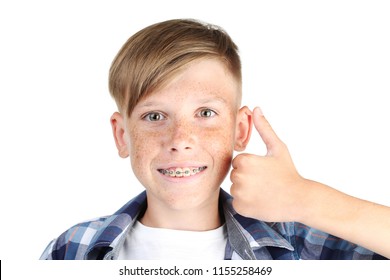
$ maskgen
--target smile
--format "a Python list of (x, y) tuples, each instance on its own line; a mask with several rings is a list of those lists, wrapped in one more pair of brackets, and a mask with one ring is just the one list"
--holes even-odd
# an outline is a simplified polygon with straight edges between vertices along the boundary
[(195, 175), (204, 170), (208, 167), (204, 166), (201, 166), (203, 167), (192, 167), (178, 168), (162, 169), (158, 169), (158, 171), (162, 174), (172, 177), (186, 177)]

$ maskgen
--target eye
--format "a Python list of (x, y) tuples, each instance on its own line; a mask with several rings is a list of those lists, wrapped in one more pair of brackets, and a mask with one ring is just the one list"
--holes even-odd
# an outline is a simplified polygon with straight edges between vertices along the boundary
[(209, 118), (214, 116), (215, 114), (216, 116), (216, 112), (210, 109), (203, 109), (198, 113), (200, 117), (205, 118)]
[(143, 116), (143, 119), (147, 121), (154, 122), (160, 121), (166, 118), (160, 113), (156, 112), (151, 112)]

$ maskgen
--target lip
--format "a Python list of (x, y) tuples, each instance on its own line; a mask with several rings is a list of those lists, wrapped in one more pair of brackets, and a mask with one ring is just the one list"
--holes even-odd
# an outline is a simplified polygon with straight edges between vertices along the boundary
[[(198, 178), (202, 175), (203, 175), (205, 170), (207, 169), (207, 165), (190, 163), (175, 163), (173, 164), (166, 165), (158, 168), (156, 170), (161, 177), (165, 180), (172, 182), (182, 182), (182, 183), (194, 180)], [(170, 175), (168, 173), (164, 173), (164, 171), (175, 171), (176, 169), (183, 170), (188, 169), (186, 170), (191, 170), (189, 175), (180, 174), (180, 176)]]
[(206, 164), (199, 162), (171, 162), (171, 163), (164, 165), (158, 165), (156, 169), (165, 169), (182, 168), (189, 168), (193, 167), (197, 168), (205, 166), (207, 167), (207, 164)]

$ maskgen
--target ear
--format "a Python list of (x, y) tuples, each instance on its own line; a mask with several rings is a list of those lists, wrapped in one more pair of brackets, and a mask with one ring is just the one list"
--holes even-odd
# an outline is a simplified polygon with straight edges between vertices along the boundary
[(125, 158), (129, 156), (125, 131), (125, 121), (121, 114), (117, 112), (116, 112), (111, 116), (110, 120), (112, 128), (113, 135), (115, 140), (116, 148), (117, 146), (119, 156), (123, 158)]
[(253, 123), (252, 112), (247, 108), (249, 107), (244, 106), (238, 111), (237, 118), (236, 126), (235, 143), (234, 150), (239, 152), (245, 150), (246, 147), (250, 139), (252, 130)]

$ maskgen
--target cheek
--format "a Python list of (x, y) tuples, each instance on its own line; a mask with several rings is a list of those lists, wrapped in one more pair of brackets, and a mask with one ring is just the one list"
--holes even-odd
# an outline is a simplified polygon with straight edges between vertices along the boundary
[(214, 159), (217, 166), (221, 171), (225, 171), (230, 168), (230, 164), (232, 159), (234, 144), (234, 133), (233, 129), (227, 129), (227, 127), (232, 127), (227, 125), (226, 127), (220, 128), (215, 129), (205, 134), (203, 138), (204, 140), (204, 147), (207, 149)]
[(155, 139), (157, 138), (152, 135), (146, 135), (135, 128), (130, 131), (131, 136), (129, 142), (130, 152), (129, 150), (130, 155), (131, 163), (133, 170), (137, 177), (142, 175), (148, 170), (144, 167), (150, 165), (148, 163), (153, 156), (155, 147), (157, 146)]

